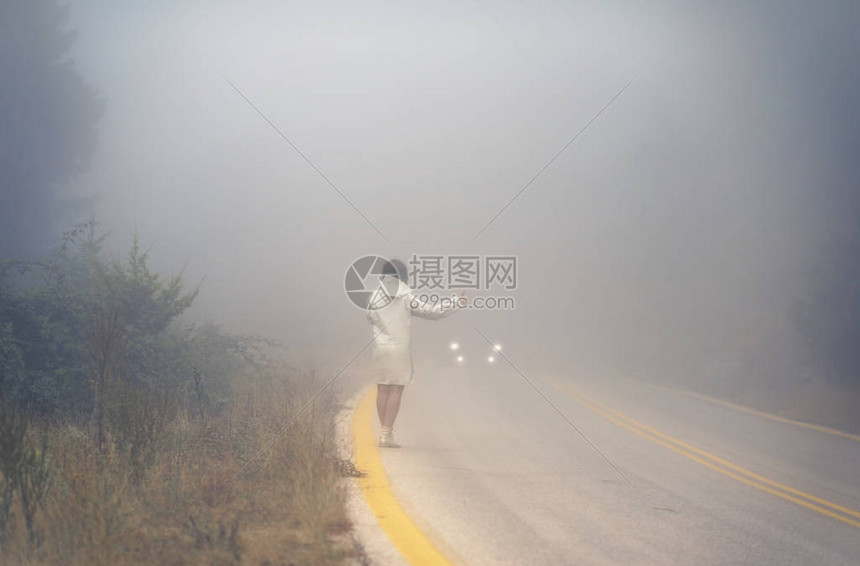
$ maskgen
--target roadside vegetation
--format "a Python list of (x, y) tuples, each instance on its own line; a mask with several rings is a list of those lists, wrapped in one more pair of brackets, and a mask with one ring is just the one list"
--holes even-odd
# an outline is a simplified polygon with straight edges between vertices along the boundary
[(135, 242), (125, 259), (106, 259), (93, 221), (69, 231), (51, 255), (41, 260), (7, 261), (0, 265), (0, 564), (89, 564), (341, 564), (353, 556), (333, 433), (332, 406), (315, 404), (234, 480), (235, 476), (311, 397), (315, 385), (311, 376), (275, 362), (267, 354), (270, 344), (259, 338), (231, 335), (214, 324), (186, 325), (180, 318), (197, 297), (180, 276), (163, 278), (149, 269), (148, 254)]

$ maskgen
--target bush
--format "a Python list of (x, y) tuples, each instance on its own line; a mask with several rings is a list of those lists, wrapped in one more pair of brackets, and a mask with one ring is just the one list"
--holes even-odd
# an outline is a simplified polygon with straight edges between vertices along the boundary
[(312, 395), (308, 376), (298, 376), (303, 385), (267, 360), (262, 349), (271, 344), (260, 338), (230, 335), (214, 324), (183, 325), (179, 319), (195, 298), (198, 290), (187, 291), (181, 275), (163, 279), (151, 271), (136, 239), (126, 259), (104, 260), (94, 221), (73, 228), (47, 259), (5, 262), (0, 269), (0, 562), (37, 564), (268, 563), (341, 563), (352, 550), (335, 536), (348, 529), (332, 437), (331, 407), (314, 406), (233, 482), (234, 476)]
[(195, 300), (199, 289), (187, 290), (182, 274), (163, 279), (148, 267), (149, 252), (143, 252), (136, 237), (126, 259), (105, 260), (101, 250), (104, 237), (96, 234), (96, 223), (91, 220), (66, 233), (60, 244), (47, 259), (10, 261), (0, 264), (0, 396), (13, 405), (45, 416), (60, 414), (74, 418), (94, 414), (96, 421), (103, 424), (105, 415), (98, 395), (131, 396), (154, 411), (170, 412), (183, 403), (193, 404), (194, 415), (217, 410), (229, 397), (229, 379), (243, 365), (259, 359), (266, 341), (253, 337), (229, 335), (210, 322), (199, 326), (181, 326), (179, 319)]

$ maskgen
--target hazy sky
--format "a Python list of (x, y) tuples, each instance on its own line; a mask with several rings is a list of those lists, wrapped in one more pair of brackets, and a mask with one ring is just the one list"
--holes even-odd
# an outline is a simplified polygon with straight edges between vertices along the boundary
[[(633, 355), (654, 359), (670, 354), (698, 361), (760, 340), (783, 340), (786, 312), (807, 285), (803, 272), (822, 244), (822, 225), (853, 226), (853, 210), (821, 201), (824, 188), (856, 183), (858, 64), (858, 11), (854, 3), (725, 3), (541, 2), (381, 2), (373, 4), (306, 2), (91, 2), (71, 1), (76, 65), (106, 100), (98, 148), (89, 172), (76, 181), (75, 192), (97, 195), (96, 215), (114, 234), (111, 245), (122, 251), (136, 228), (159, 270), (185, 269), (191, 282), (205, 278), (197, 311), (238, 330), (274, 336), (294, 348), (329, 354), (322, 366), (344, 364), (370, 337), (367, 323), (343, 294), (343, 274), (352, 259), (374, 253), (405, 258), (412, 253), (489, 253), (519, 256), (520, 268), (515, 312), (469, 314), (475, 325), (491, 329), (512, 355), (533, 363), (569, 359), (592, 363)], [(393, 243), (386, 243), (225, 81), (230, 79)], [(634, 76), (636, 80), (471, 246), (465, 245)], [(431, 351), (448, 336), (474, 334), (459, 314), (445, 323), (416, 327), (416, 338)]]

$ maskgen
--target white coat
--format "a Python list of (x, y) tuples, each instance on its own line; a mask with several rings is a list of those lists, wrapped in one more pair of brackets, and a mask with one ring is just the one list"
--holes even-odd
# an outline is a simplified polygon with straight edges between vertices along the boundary
[[(440, 319), (454, 313), (457, 309), (456, 304), (444, 309), (441, 300), (434, 303), (420, 301), (407, 284), (401, 281), (394, 281), (396, 276), (384, 274), (383, 278), (391, 278), (383, 282), (371, 298), (370, 305), (383, 304), (388, 301), (386, 295), (390, 297), (390, 303), (379, 308), (368, 308), (366, 312), (367, 319), (372, 325), (374, 340), (372, 345), (373, 365), (378, 384), (406, 385), (412, 381), (414, 374), (411, 343), (411, 323), (412, 315), (427, 319)], [(398, 284), (394, 293), (386, 293), (385, 289), (395, 289), (394, 283)]]

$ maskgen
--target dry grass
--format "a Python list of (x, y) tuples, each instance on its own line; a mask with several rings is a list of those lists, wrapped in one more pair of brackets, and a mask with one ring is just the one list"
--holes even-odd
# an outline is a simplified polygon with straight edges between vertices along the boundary
[(309, 399), (311, 384), (301, 386), (272, 373), (245, 378), (237, 385), (231, 405), (218, 416), (192, 420), (185, 414), (171, 421), (158, 440), (158, 455), (146, 470), (135, 469), (128, 457), (108, 435), (107, 448), (100, 451), (92, 433), (69, 424), (33, 424), (32, 439), (47, 434), (51, 476), (49, 489), (35, 518), (36, 540), (30, 540), (18, 501), (14, 502), (5, 540), (0, 548), (0, 564), (124, 565), (141, 564), (166, 566), (192, 564), (226, 565), (343, 564), (354, 554), (345, 534), (350, 528), (344, 509), (344, 494), (336, 462), (331, 407), (313, 406), (229, 487), (223, 487)]

